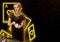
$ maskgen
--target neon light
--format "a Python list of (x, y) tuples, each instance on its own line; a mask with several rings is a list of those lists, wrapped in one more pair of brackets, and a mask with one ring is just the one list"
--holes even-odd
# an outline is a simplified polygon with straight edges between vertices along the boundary
[[(33, 24), (29, 26), (28, 29), (29, 40), (32, 41), (36, 36), (34, 26), (34, 24)], [(32, 31), (31, 29), (32, 27)], [(32, 36), (34, 37), (31, 37)]]
[[(34, 24), (31, 24), (31, 22), (32, 20), (24, 14), (23, 14), (25, 16), (26, 20), (28, 20), (28, 22), (24, 30), (24, 33), (28, 29), (29, 40), (31, 42), (36, 37), (36, 34), (35, 34)], [(3, 4), (2, 4), (2, 21), (3, 23), (8, 23), (9, 22), (4, 20), (5, 18), (4, 18), (4, 6), (6, 4), (6, 6), (5, 7), (8, 8), (7, 4), (14, 4), (18, 2), (3, 2)], [(11, 37), (12, 38), (12, 35), (7, 32), (5, 30), (2, 30), (0, 32), (1, 35), (3, 31), (5, 33), (8, 35), (8, 37)], [(8, 16), (9, 16), (9, 14), (8, 11), (10, 12), (14, 12), (13, 10), (8, 10), (6, 11)], [(12, 31), (12, 29), (11, 29), (12, 27), (10, 26), (10, 27), (8, 27), (8, 30)], [(33, 28), (33, 30), (30, 31), (31, 28)], [(30, 35), (32, 35), (33, 37), (31, 38), (31, 36)], [(30, 24), (31, 24), (31, 25)], [(30, 25), (30, 26), (29, 25)], [(24, 38), (25, 39), (25, 38)]]

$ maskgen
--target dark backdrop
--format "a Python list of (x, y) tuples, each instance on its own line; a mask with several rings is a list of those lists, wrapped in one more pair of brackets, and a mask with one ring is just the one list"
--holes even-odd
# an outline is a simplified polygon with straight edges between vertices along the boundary
[[(60, 37), (60, 28), (59, 30), (60, 26), (60, 0), (13, 0), (19, 2), (21, 2), (23, 6), (23, 10), (26, 14), (26, 15), (32, 19), (32, 21), (35, 25), (36, 38), (35, 42), (46, 42), (44, 41), (48, 42), (50, 42), (54, 41), (52, 42), (59, 41)], [(2, 27), (3, 25), (1, 21), (2, 19), (1, 20), (2, 14), (1, 16), (2, 12), (2, 8), (1, 10), (2, 6), (1, 4), (3, 4), (1, 3), (5, 1), (2, 1), (4, 0), (0, 1), (0, 28), (4, 28)], [(6, 1), (6, 2), (9, 1), (10, 0), (7, 0)], [(10, 1), (14, 1), (12, 0), (11, 0)]]

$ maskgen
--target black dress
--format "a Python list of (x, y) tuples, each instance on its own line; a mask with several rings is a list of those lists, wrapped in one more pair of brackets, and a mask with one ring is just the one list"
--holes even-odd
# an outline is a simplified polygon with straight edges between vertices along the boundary
[[(12, 37), (15, 39), (19, 39), (17, 40), (23, 41), (24, 39), (24, 28), (22, 27), (19, 29), (15, 28), (14, 24), (13, 26), (12, 24)], [(21, 15), (17, 17), (12, 13), (13, 14), (10, 14), (9, 18), (11, 18), (11, 22), (15, 21), (16, 23), (21, 24), (22, 20), (26, 20), (25, 19), (24, 15)]]

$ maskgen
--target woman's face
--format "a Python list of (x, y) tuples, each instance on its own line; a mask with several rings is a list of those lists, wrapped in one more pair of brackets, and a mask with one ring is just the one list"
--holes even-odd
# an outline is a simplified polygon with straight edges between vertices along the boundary
[(18, 5), (14, 5), (14, 9), (17, 14), (20, 10), (20, 7)]

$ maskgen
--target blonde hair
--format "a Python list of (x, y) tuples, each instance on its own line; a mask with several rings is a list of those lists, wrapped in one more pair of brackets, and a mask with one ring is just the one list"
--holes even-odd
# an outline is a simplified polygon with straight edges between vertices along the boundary
[(22, 7), (21, 3), (18, 2), (13, 5), (14, 8), (14, 5), (18, 5), (21, 9), (22, 11)]

